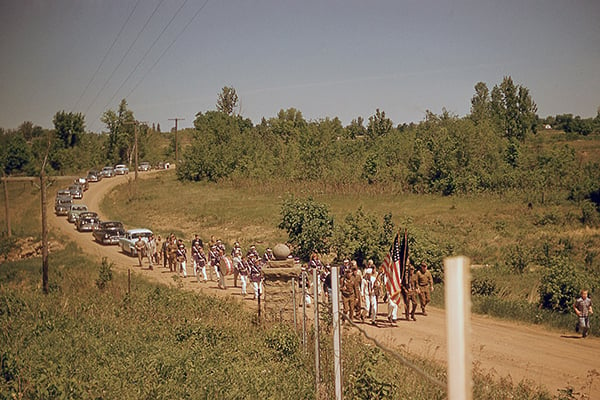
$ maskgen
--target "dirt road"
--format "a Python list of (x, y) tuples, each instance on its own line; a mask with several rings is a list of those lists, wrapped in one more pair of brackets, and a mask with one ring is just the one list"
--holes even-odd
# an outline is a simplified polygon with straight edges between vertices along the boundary
[[(499, 377), (510, 376), (515, 383), (526, 379), (546, 388), (554, 395), (557, 390), (571, 386), (578, 392), (590, 395), (590, 399), (600, 399), (600, 339), (593, 337), (582, 339), (573, 332), (550, 331), (542, 327), (512, 323), (477, 315), (472, 315), (472, 358), (479, 369), (490, 372)], [(417, 315), (417, 322), (398, 321), (397, 327), (362, 325), (370, 334), (387, 345), (400, 348), (444, 363), (446, 359), (445, 328), (445, 315), (443, 310), (431, 309), (428, 316)], [(98, 259), (106, 257), (115, 264), (115, 269), (123, 271), (131, 270), (134, 277), (137, 273), (166, 284), (173, 284), (173, 274), (162, 268), (156, 268), (152, 271), (137, 267), (137, 260), (121, 253), (117, 246), (102, 246), (95, 243), (91, 234), (77, 232), (73, 225), (68, 223), (64, 217), (52, 216), (49, 220), (52, 228), (57, 229), (79, 245), (83, 251)], [(119, 176), (89, 185), (90, 189), (85, 193), (83, 202), (92, 210), (100, 211), (99, 202), (113, 187), (126, 182), (127, 177)], [(184, 289), (239, 296), (239, 289), (218, 290), (216, 282), (200, 283), (189, 277), (184, 283)], [(160, 171), (140, 174), (140, 179)], [(380, 310), (386, 311), (386, 306), (382, 304)]]

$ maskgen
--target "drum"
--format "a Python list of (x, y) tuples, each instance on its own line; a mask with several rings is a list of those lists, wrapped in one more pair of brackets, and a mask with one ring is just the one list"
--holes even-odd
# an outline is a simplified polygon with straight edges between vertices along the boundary
[(220, 273), (225, 276), (227, 275), (231, 275), (233, 272), (233, 264), (232, 260), (228, 257), (227, 256), (223, 256), (220, 261)]

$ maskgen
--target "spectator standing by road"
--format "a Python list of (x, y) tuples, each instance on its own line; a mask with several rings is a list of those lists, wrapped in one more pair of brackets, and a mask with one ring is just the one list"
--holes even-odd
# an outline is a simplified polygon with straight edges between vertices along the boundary
[(135, 243), (135, 247), (138, 260), (139, 266), (142, 267), (142, 261), (146, 249), (146, 245), (140, 236)]
[(582, 289), (580, 293), (580, 297), (576, 300), (573, 306), (576, 314), (578, 317), (578, 322), (576, 326), (576, 330), (577, 332), (581, 331), (582, 335), (584, 338), (588, 335), (590, 327), (589, 318), (590, 315), (593, 314), (592, 304), (592, 300), (588, 296), (588, 290)]
[(149, 261), (149, 269), (153, 271), (153, 261), (155, 257), (156, 249), (156, 244), (154, 236), (155, 235), (151, 235), (146, 243), (146, 255)]

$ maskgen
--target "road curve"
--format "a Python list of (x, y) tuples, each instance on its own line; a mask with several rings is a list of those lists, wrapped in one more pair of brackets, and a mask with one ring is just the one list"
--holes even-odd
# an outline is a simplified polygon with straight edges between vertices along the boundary
[[(472, 356), (475, 367), (498, 377), (511, 377), (514, 384), (525, 379), (546, 388), (554, 395), (558, 389), (573, 387), (577, 393), (589, 394), (591, 400), (600, 397), (600, 339), (593, 337), (582, 339), (573, 332), (550, 331), (542, 327), (509, 322), (478, 315), (472, 315)], [(444, 310), (432, 308), (427, 316), (417, 315), (417, 322), (398, 321), (397, 327), (361, 325), (369, 334), (386, 345), (403, 349), (415, 354), (446, 363), (445, 316)], [(117, 246), (102, 246), (94, 242), (91, 234), (78, 232), (64, 217), (50, 216), (49, 221), (51, 227), (78, 244), (83, 251), (99, 261), (105, 256), (114, 264), (116, 270), (131, 271), (134, 280), (137, 274), (168, 285), (174, 283), (173, 274), (162, 268), (156, 268), (152, 271), (137, 266), (137, 260), (121, 253)], [(100, 202), (107, 193), (118, 185), (127, 182), (128, 176), (118, 176), (91, 184), (89, 190), (85, 193), (83, 202), (92, 210), (99, 211)], [(198, 283), (192, 278), (187, 278), (182, 285), (184, 289), (217, 294), (239, 296), (239, 289), (223, 291), (217, 288), (216, 282)], [(161, 171), (138, 174), (140, 179)], [(380, 312), (386, 310), (386, 305), (380, 304)]]

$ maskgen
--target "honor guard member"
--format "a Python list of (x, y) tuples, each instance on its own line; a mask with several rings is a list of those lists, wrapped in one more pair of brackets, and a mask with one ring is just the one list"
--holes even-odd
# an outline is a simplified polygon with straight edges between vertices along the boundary
[(178, 247), (177, 246), (177, 241), (174, 234), (171, 235), (169, 246), (168, 244), (167, 249), (167, 255), (170, 272), (176, 272), (176, 268), (177, 260), (176, 261)]
[(254, 299), (258, 299), (263, 293), (263, 283), (262, 285), (263, 277), (263, 273), (262, 269), (260, 265), (255, 258), (253, 254), (249, 256), (247, 256), (247, 260), (249, 268), (250, 280), (253, 286), (254, 292)]
[(178, 274), (179, 274), (183, 273), (183, 277), (186, 278), (187, 276), (186, 263), (187, 265), (187, 254), (184, 243), (180, 242), (178, 246), (178, 249), (176, 253), (176, 257), (178, 265)]
[(195, 273), (199, 282), (200, 280), (200, 271), (202, 274), (202, 278), (205, 283), (207, 282), (207, 278), (206, 267), (208, 263), (206, 253), (205, 255), (204, 249), (199, 243), (197, 247), (198, 248), (196, 264), (199, 271)]
[(234, 287), (237, 287), (237, 282), (239, 274), (239, 270), (237, 267), (240, 262), (241, 262), (242, 258), (242, 250), (238, 242), (235, 242), (231, 252), (231, 255), (234, 268), (233, 271), (233, 277)]
[(209, 258), (211, 267), (210, 270), (211, 280), (214, 280), (213, 275), (213, 271), (216, 276), (217, 281), (218, 280), (220, 276), (219, 268), (220, 262), (220, 252), (215, 242), (215, 244), (210, 248), (209, 253)]
[(323, 265), (319, 257), (319, 253), (313, 252), (310, 258), (309, 265), (310, 270), (311, 269), (316, 269), (320, 272), (323, 268)]
[(342, 295), (343, 312), (350, 321), (352, 321), (354, 311), (355, 299), (355, 288), (354, 279), (350, 268), (346, 268), (340, 284), (340, 291)]
[(239, 271), (238, 272), (241, 284), (241, 292), (242, 296), (246, 296), (247, 292), (247, 286), (248, 276), (250, 272), (250, 268), (246, 256), (242, 256), (239, 262), (237, 263), (235, 268)]
[(226, 248), (221, 239), (218, 239), (216, 243), (217, 248), (221, 250), (222, 250), (223, 254), (227, 253), (226, 252)]
[(194, 275), (198, 280), (198, 275), (200, 267), (199, 262), (200, 264), (200, 242), (198, 241), (192, 241), (193, 244), (191, 248), (191, 253), (193, 264), (193, 271)]
[(267, 264), (271, 261), (272, 261), (276, 260), (272, 250), (273, 249), (267, 248), (264, 253), (262, 258), (263, 264)]
[(142, 267), (142, 260), (145, 254), (144, 255), (146, 248), (146, 244), (142, 239), (140, 235), (135, 243), (135, 247), (138, 260), (139, 266)]
[(402, 295), (405, 308), (405, 317), (408, 322), (409, 319), (409, 308), (410, 310), (410, 319), (416, 322), (415, 313), (417, 306), (417, 286), (416, 275), (414, 272), (414, 266), (410, 263), (405, 273), (405, 278), (402, 283), (401, 290)]
[(200, 239), (198, 234), (195, 234), (194, 237), (191, 242), (191, 248), (194, 248), (197, 242), (202, 248), (203, 244), (203, 243), (201, 239)]
[(258, 262), (258, 261), (260, 257), (255, 245), (251, 245), (246, 255), (249, 259), (251, 255), (252, 256), (254, 262)]
[(421, 307), (422, 315), (427, 316), (426, 308), (427, 304), (429, 304), (431, 300), (431, 293), (434, 289), (432, 273), (428, 269), (426, 263), (421, 263), (420, 268), (416, 273), (417, 291)]
[(357, 263), (354, 259), (351, 263), (352, 278), (353, 280), (355, 292), (354, 295), (355, 300), (354, 307), (354, 317), (363, 321), (361, 309), (361, 290), (362, 276), (358, 268)]

